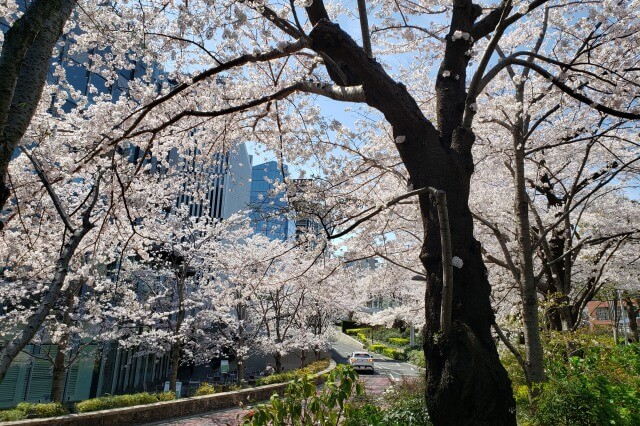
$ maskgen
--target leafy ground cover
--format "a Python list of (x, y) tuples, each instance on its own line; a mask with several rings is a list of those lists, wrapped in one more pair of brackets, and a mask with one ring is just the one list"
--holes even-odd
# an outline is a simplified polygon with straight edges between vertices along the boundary
[(629, 345), (615, 345), (610, 336), (604, 336), (582, 331), (572, 333), (550, 333), (544, 336), (546, 369), (548, 381), (539, 388), (537, 397), (530, 403), (526, 384), (522, 371), (511, 354), (503, 353), (502, 358), (512, 380), (518, 409), (519, 424), (526, 425), (571, 424), (595, 424), (636, 425), (640, 424), (640, 347), (637, 343)]
[(259, 405), (249, 411), (244, 423), (245, 426), (254, 426), (268, 424), (280, 425), (299, 424), (339, 424), (345, 426), (422, 426), (431, 425), (426, 409), (424, 380), (404, 380), (394, 385), (380, 398), (374, 398), (366, 394), (363, 386), (358, 380), (358, 376), (351, 366), (341, 365), (330, 373), (322, 389), (318, 391), (314, 383), (305, 375), (294, 380), (287, 388), (283, 397), (273, 396), (268, 403)]
[(28, 418), (39, 418), (59, 416), (61, 415), (68, 414), (68, 412), (62, 404), (58, 403), (36, 403), (22, 402), (14, 409), (0, 411), (0, 421), (11, 421), (20, 420)]

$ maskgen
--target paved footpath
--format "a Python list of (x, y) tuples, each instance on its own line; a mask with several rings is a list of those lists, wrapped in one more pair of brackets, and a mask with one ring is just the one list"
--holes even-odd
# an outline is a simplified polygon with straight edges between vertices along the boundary
[[(248, 408), (232, 408), (225, 410), (217, 411), (190, 417), (147, 424), (146, 426), (218, 426), (236, 426), (241, 425)], [(374, 396), (382, 394), (394, 382), (385, 375), (366, 375), (362, 374), (360, 378), (365, 387), (367, 394)]]

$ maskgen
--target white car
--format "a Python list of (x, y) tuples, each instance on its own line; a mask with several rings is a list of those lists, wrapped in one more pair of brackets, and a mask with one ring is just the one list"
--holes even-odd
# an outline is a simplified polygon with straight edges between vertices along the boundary
[(372, 355), (366, 352), (357, 352), (359, 351), (351, 353), (348, 359), (349, 365), (351, 365), (354, 369), (359, 370), (370, 370), (373, 374), (374, 370), (374, 359)]

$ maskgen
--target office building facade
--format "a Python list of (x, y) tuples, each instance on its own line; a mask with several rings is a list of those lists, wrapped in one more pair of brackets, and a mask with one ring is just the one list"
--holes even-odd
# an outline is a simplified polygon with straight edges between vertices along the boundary
[(288, 172), (286, 164), (280, 167), (276, 160), (253, 166), (249, 207), (251, 223), (256, 232), (266, 235), (268, 238), (284, 240), (295, 237), (296, 229), (294, 213), (289, 203), (284, 181)]

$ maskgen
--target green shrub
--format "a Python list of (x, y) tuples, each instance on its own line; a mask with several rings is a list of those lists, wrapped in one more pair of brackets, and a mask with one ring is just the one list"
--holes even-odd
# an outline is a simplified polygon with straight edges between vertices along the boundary
[(362, 342), (365, 343), (369, 342), (368, 341), (368, 338), (366, 334), (364, 333), (358, 333), (357, 335), (357, 339)]
[(426, 367), (426, 362), (424, 352), (422, 349), (412, 349), (407, 352), (407, 356), (408, 360), (410, 363), (420, 367)]
[(402, 349), (390, 348), (387, 348), (383, 349), (382, 354), (386, 356), (395, 360), (404, 360), (405, 358), (405, 354), (403, 350)]
[(213, 384), (206, 383), (202, 383), (198, 388), (195, 393), (195, 397), (196, 396), (208, 395), (216, 393), (216, 389)]
[(384, 350), (388, 348), (386, 345), (382, 344), (372, 344), (367, 348), (371, 351), (378, 353), (383, 353)]
[(162, 401), (170, 401), (175, 399), (175, 393), (173, 392), (167, 391), (169, 392), (164, 392), (157, 394), (156, 393), (159, 402)]
[(312, 374), (314, 374), (324, 370), (328, 368), (330, 364), (330, 359), (326, 358), (316, 361), (315, 361), (309, 364), (304, 368), (308, 369)]
[(636, 344), (626, 346), (613, 344), (611, 337), (598, 335), (581, 330), (571, 333), (548, 333), (543, 336), (545, 351), (545, 367), (548, 380), (541, 388), (539, 394), (534, 401), (535, 411), (530, 407), (525, 380), (521, 369), (511, 354), (503, 353), (502, 360), (511, 378), (518, 407), (519, 423), (536, 425), (559, 424), (599, 424), (633, 425), (640, 424), (640, 346)]
[(384, 411), (379, 407), (369, 402), (365, 402), (364, 404), (347, 404), (345, 407), (345, 411), (344, 420), (341, 426), (360, 426), (364, 425), (371, 426), (376, 426), (381, 425), (384, 418)]
[(392, 337), (387, 340), (392, 344), (399, 346), (404, 346), (409, 344), (410, 340), (411, 339), (399, 337)]
[(352, 328), (354, 329), (350, 329), (346, 330), (346, 334), (350, 335), (351, 336), (356, 336), (361, 333), (368, 334), (370, 333), (370, 328)]
[(404, 338), (408, 337), (408, 330), (402, 334), (397, 328), (376, 328), (373, 333), (374, 340), (384, 341), (388, 341), (392, 338)]
[(88, 412), (116, 408), (127, 407), (152, 403), (169, 400), (171, 399), (166, 393), (158, 394), (152, 394), (144, 392), (142, 393), (121, 395), (109, 396), (104, 396), (79, 402), (76, 406), (77, 412)]
[(318, 393), (315, 383), (306, 376), (302, 376), (288, 385), (282, 398), (277, 394), (273, 395), (268, 404), (260, 404), (250, 411), (244, 421), (244, 425), (261, 425), (270, 424), (285, 425), (338, 424), (339, 420), (344, 418), (343, 414), (349, 411), (349, 398), (354, 394), (363, 394), (363, 386), (357, 381), (358, 376), (350, 366), (340, 365), (331, 372), (323, 388), (322, 392)]
[(256, 382), (256, 386), (260, 386), (290, 381), (305, 374), (298, 372), (298, 370), (293, 370), (295, 371), (291, 371), (277, 374), (273, 374), (269, 376), (263, 377), (258, 378)]
[(358, 324), (356, 322), (348, 320), (343, 320), (341, 323), (341, 329), (343, 333), (346, 333), (348, 329), (358, 328)]
[(8, 410), (1, 410), (0, 413), (0, 422), (4, 422), (21, 420), (26, 418), (26, 414), (24, 412), (17, 409), (12, 409)]
[(387, 426), (403, 426), (407, 425), (416, 426), (431, 426), (426, 406), (425, 391), (425, 382), (424, 378), (403, 378), (403, 380), (389, 389), (384, 395), (384, 399), (389, 407), (385, 411), (381, 424)]
[(323, 360), (316, 361), (309, 364), (306, 367), (299, 369), (263, 377), (258, 378), (256, 382), (256, 386), (287, 382), (306, 375), (317, 373), (328, 368), (330, 364), (330, 359), (321, 359)]
[(61, 403), (40, 403), (20, 402), (15, 409), (0, 411), (0, 421), (10, 421), (19, 420), (27, 418), (39, 418), (54, 417), (68, 414), (68, 412)]
[(17, 405), (16, 410), (23, 412), (28, 417), (53, 417), (68, 414), (68, 411), (61, 405), (63, 404), (53, 402), (49, 403), (36, 403), (22, 402)]

